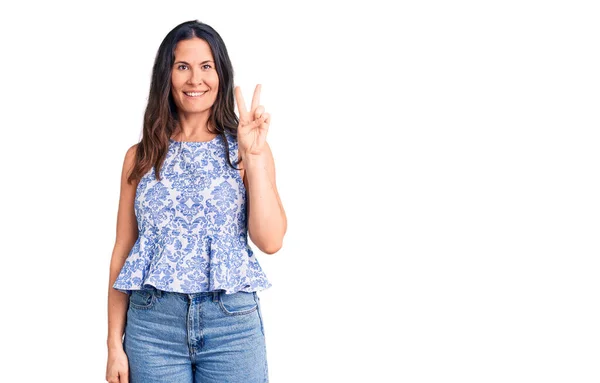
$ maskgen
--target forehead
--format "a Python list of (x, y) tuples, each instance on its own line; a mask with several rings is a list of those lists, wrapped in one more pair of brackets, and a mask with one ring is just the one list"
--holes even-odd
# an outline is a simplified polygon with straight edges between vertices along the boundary
[(181, 60), (188, 62), (198, 61), (213, 60), (213, 56), (209, 44), (205, 40), (195, 37), (194, 38), (180, 41), (177, 44), (174, 51), (175, 55), (175, 61)]

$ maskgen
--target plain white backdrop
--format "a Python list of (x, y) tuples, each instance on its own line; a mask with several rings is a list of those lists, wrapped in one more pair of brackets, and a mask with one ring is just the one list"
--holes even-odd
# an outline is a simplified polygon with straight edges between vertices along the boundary
[(599, 137), (600, 66), (598, 10), (591, 1), (521, 1), (483, 2), (461, 0), (406, 2), (310, 2), (28, 2), (0, 5), (0, 61), (2, 193), (2, 253), (3, 301), (1, 334), (3, 357), (2, 382), (103, 382), (106, 364), (106, 315), (109, 263), (114, 243), (121, 168), (127, 148), (139, 141), (153, 60), (161, 40), (177, 24), (194, 18), (213, 26), (224, 39), (247, 104), (257, 83), (263, 86), (261, 102), (273, 117), (268, 137), (276, 162), (277, 184), (289, 221), (283, 248), (273, 256), (255, 252), (273, 287), (260, 293), (266, 335), (270, 377), (273, 383), (318, 382), (502, 382), (597, 382), (600, 335), (598, 233), (600, 228)]

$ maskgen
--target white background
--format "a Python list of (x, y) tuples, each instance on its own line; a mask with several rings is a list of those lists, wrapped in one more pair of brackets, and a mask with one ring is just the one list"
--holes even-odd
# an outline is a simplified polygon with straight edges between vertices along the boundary
[(139, 140), (153, 61), (161, 40), (177, 24), (194, 18), (213, 26), (224, 39), (248, 105), (257, 82), (263, 85), (261, 102), (273, 117), (268, 138), (276, 161), (278, 187), (289, 221), (283, 248), (273, 256), (255, 252), (273, 287), (260, 293), (266, 335), (270, 377), (273, 383), (316, 382), (599, 382), (600, 345), (598, 231), (600, 227), (599, 191), (600, 16), (592, 1), (437, 1), (389, 2), (143, 2), (37, 2), (3, 3), (0, 10), (0, 60), (2, 196), (2, 382), (104, 382), (106, 363), (106, 299), (110, 256), (114, 244), (121, 169), (126, 150)]

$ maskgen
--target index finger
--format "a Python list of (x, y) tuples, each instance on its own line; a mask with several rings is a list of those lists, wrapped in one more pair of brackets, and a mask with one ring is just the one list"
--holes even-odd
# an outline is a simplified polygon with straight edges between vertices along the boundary
[(239, 115), (240, 119), (245, 119), (247, 115), (247, 111), (245, 103), (239, 86), (236, 86), (234, 90), (235, 97)]

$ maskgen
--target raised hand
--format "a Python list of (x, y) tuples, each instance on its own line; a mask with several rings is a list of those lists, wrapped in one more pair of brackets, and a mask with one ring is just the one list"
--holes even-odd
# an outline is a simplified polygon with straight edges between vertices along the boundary
[(263, 153), (270, 122), (270, 113), (265, 113), (263, 105), (259, 105), (261, 86), (259, 83), (255, 88), (250, 111), (247, 110), (241, 91), (241, 87), (237, 86), (234, 89), (239, 117), (239, 122), (237, 135), (238, 145), (238, 149), (243, 155), (259, 155)]

